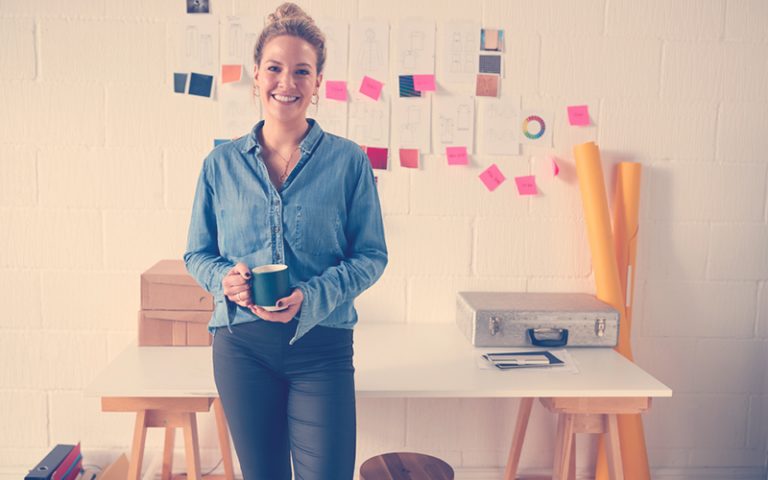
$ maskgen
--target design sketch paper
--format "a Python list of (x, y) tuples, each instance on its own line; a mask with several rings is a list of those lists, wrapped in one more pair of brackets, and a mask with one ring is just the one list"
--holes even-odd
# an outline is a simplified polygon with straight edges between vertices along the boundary
[(431, 21), (415, 19), (409, 19), (401, 22), (397, 25), (396, 38), (396, 71), (397, 75), (410, 74), (433, 74), (435, 59), (435, 23)]
[(347, 137), (347, 114), (348, 110), (346, 102), (335, 101), (321, 98), (318, 103), (317, 107), (311, 105), (307, 111), (307, 116), (316, 119), (324, 131), (332, 133), (339, 136)]
[(527, 109), (522, 111), (520, 128), (521, 132), (520, 138), (522, 143), (548, 147), (552, 147), (552, 132), (554, 124), (554, 115), (551, 111), (536, 109)]
[(239, 64), (243, 66), (244, 70), (243, 76), (244, 82), (250, 85), (253, 77), (253, 69), (254, 65), (253, 52), (254, 46), (262, 28), (258, 18), (250, 16), (228, 16), (221, 21), (221, 43), (220, 47), (221, 59), (221, 63), (234, 65)]
[(520, 133), (520, 119), (519, 98), (502, 98), (498, 99), (488, 98), (478, 99), (478, 150), (479, 154), (500, 155), (519, 155)]
[(348, 76), (348, 58), (349, 36), (349, 26), (347, 21), (328, 17), (320, 17), (317, 22), (319, 27), (326, 37), (326, 43), (327, 55), (323, 73), (324, 79), (329, 80), (347, 80)]
[(356, 86), (360, 85), (364, 76), (368, 76), (384, 82), (389, 78), (389, 25), (386, 21), (363, 20), (350, 25), (350, 47), (349, 51), (350, 79), (351, 84)]
[(427, 154), (431, 152), (430, 143), (431, 109), (430, 97), (421, 98), (395, 98), (393, 104), (393, 116), (392, 123), (393, 135), (392, 144), (397, 148), (416, 148), (422, 153)]
[(175, 22), (169, 22), (170, 39), (168, 43), (167, 57), (170, 69), (168, 73), (169, 79), (174, 80), (174, 73), (194, 73), (212, 76), (217, 79), (219, 72), (219, 27), (217, 18), (206, 15), (185, 16), (183, 21)]
[(474, 84), (477, 71), (478, 53), (480, 45), (480, 24), (476, 22), (456, 21), (451, 21), (443, 23), (440, 30), (441, 51), (438, 63), (440, 82)]
[(389, 103), (384, 97), (377, 102), (373, 102), (368, 99), (353, 96), (349, 104), (349, 120), (348, 131), (349, 139), (361, 145), (380, 147), (386, 147), (389, 143), (389, 124), (390, 116)]
[(433, 151), (438, 152), (443, 152), (447, 146), (465, 145), (469, 153), (474, 152), (474, 98), (470, 96), (444, 96), (434, 98), (432, 131)]
[(218, 137), (231, 139), (239, 137), (248, 133), (261, 118), (261, 105), (259, 100), (253, 96), (250, 88), (231, 87), (227, 84), (226, 88), (221, 88), (218, 92), (219, 114), (219, 122)]

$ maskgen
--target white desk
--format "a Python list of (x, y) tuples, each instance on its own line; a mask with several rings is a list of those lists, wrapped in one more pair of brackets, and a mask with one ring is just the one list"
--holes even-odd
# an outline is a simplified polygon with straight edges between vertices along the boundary
[[(504, 350), (504, 348), (473, 348), (453, 324), (359, 324), (355, 330), (354, 340), (357, 396), (362, 397), (448, 397), (457, 398), (484, 397), (506, 397), (527, 399), (523, 405), (530, 413), (530, 400), (535, 397), (548, 398), (603, 399), (602, 404), (616, 402), (622, 405), (637, 399), (649, 402), (650, 397), (670, 397), (672, 390), (611, 349), (567, 349), (577, 364), (578, 373), (560, 371), (556, 368), (504, 371), (481, 369), (477, 366), (477, 357), (484, 352)], [(87, 395), (109, 398), (217, 398), (213, 377), (210, 347), (141, 347), (131, 346), (120, 354), (92, 383), (86, 390)], [(522, 443), (525, 425), (516, 435), (516, 441)], [(631, 413), (611, 411), (603, 413)], [(600, 413), (588, 409), (590, 414)]]

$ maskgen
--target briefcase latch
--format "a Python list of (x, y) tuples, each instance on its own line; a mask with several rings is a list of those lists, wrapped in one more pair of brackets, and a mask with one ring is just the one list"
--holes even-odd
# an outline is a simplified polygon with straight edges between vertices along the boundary
[(595, 333), (597, 337), (604, 337), (606, 332), (606, 320), (603, 318), (599, 319), (595, 319)]
[(500, 330), (500, 322), (498, 317), (492, 316), (489, 321), (489, 331), (491, 336), (495, 336)]

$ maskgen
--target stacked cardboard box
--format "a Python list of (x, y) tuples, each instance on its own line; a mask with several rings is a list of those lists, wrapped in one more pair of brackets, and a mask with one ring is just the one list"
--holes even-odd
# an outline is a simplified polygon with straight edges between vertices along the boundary
[(141, 309), (139, 313), (139, 346), (203, 346), (211, 344), (211, 338), (207, 330), (207, 325), (211, 317), (213, 308), (213, 297), (201, 288), (186, 270), (182, 260), (161, 260), (141, 275)]

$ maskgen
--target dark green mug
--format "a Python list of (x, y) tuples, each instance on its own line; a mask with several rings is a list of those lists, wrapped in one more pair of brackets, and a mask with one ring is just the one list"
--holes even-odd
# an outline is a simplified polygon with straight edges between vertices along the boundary
[(276, 306), (277, 301), (282, 298), (287, 297), (291, 292), (289, 281), (289, 273), (288, 266), (283, 264), (270, 264), (252, 268), (252, 293), (253, 303), (269, 311), (275, 311), (285, 309)]

